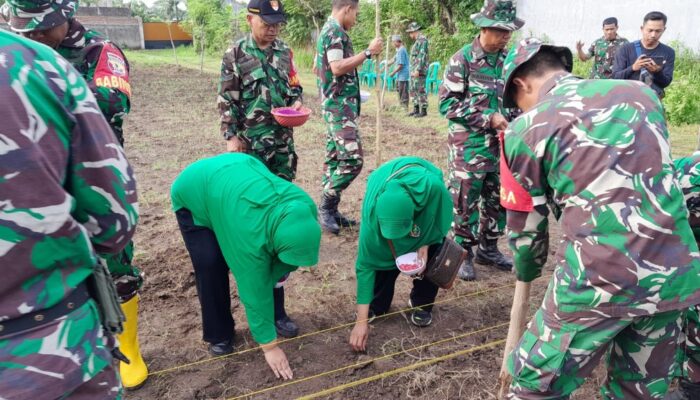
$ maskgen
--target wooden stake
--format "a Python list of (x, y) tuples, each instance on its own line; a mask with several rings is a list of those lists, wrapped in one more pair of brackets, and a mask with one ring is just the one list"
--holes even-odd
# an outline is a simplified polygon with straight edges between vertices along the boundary
[(531, 283), (518, 281), (516, 284), (511, 312), (511, 316), (508, 333), (506, 341), (501, 369), (499, 377), (499, 384), (498, 399), (502, 399), (507, 393), (510, 383), (511, 378), (507, 370), (508, 359), (510, 354), (515, 348), (523, 333), (527, 322), (527, 316), (529, 309), (529, 302)]
[[(381, 133), (382, 129), (381, 120), (381, 114), (383, 106), (381, 96), (381, 85), (379, 85), (379, 80), (380, 76), (379, 71), (379, 65), (377, 64), (375, 69), (377, 72), (376, 88), (378, 105), (377, 104), (376, 119), (376, 131), (375, 142), (376, 164), (377, 168), (382, 164), (381, 145)], [(375, 7), (375, 37), (379, 38), (381, 35), (380, 18), (381, 20), (380, 0), (376, 0)]]

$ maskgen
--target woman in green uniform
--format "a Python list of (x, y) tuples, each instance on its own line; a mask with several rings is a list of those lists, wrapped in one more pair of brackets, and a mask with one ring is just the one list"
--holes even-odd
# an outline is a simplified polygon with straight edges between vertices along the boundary
[(210, 343), (210, 350), (231, 352), (234, 330), (234, 323), (231, 315), (227, 270), (231, 270), (236, 281), (240, 299), (244, 307), (253, 338), (262, 346), (266, 360), (278, 378), (291, 379), (292, 373), (285, 354), (277, 345), (277, 331), (275, 322), (286, 316), (283, 303), (273, 297), (273, 289), (281, 279), (299, 267), (317, 265), (321, 233), (317, 218), (316, 206), (308, 195), (295, 185), (272, 174), (259, 160), (243, 153), (228, 153), (198, 161), (190, 165), (176, 179), (171, 188), (172, 204), (187, 248), (193, 264), (204, 324), (204, 340)]
[[(369, 331), (368, 324), (373, 317), (387, 313), (393, 297), (395, 282), (400, 272), (396, 266), (394, 254), (401, 255), (416, 251), (424, 264), (442, 243), (450, 227), (452, 218), (452, 206), (450, 194), (446, 188), (441, 170), (425, 160), (415, 157), (401, 157), (385, 163), (370, 175), (362, 210), (362, 220), (356, 265), (357, 285), (357, 320), (350, 338), (350, 346), (357, 351), (365, 351)], [(415, 279), (413, 283), (409, 305), (416, 308), (411, 315), (411, 322), (418, 327), (429, 326), (432, 320), (432, 306), (439, 288), (430, 281)]]

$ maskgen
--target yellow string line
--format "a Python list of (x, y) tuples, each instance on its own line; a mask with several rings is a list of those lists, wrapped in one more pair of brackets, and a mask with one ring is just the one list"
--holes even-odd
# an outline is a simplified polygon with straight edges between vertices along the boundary
[(328, 395), (350, 388), (398, 374), (410, 371), (421, 367), (433, 364), (463, 355), (499, 345), (505, 343), (506, 339), (500, 339), (488, 343), (459, 351), (435, 358), (422, 361), (389, 371), (378, 374), (358, 380), (343, 384), (298, 398), (297, 400), (309, 400)]
[[(254, 351), (260, 349), (262, 345), (225, 355), (209, 358), (156, 371), (148, 374), (150, 376), (157, 376), (178, 370), (239, 355)], [(478, 297), (491, 292), (506, 288), (514, 287), (516, 284), (508, 284), (474, 292), (441, 300), (428, 304), (422, 305), (421, 307), (442, 304), (465, 298), (474, 297)], [(343, 324), (329, 328), (300, 335), (296, 337), (278, 341), (278, 344), (281, 344), (337, 330), (355, 325), (355, 321)], [(394, 312), (387, 313), (376, 317), (375, 320), (377, 320), (410, 311), (420, 307), (414, 307), (399, 310)]]
[(463, 334), (439, 340), (434, 342), (413, 347), (409, 349), (405, 349), (389, 354), (381, 356), (365, 361), (342, 367), (331, 371), (327, 371), (307, 377), (287, 382), (260, 390), (235, 397), (225, 399), (228, 400), (237, 400), (253, 396), (274, 390), (308, 381), (357, 367), (365, 366), (376, 361), (394, 357), (403, 354), (408, 354), (409, 352), (444, 343), (475, 335), (492, 330), (508, 326), (510, 322), (506, 322), (473, 331)]

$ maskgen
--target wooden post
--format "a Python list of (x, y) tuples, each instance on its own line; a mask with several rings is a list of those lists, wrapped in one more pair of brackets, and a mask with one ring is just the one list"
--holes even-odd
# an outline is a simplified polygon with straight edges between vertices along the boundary
[(511, 313), (511, 317), (506, 341), (501, 369), (499, 377), (499, 384), (498, 399), (502, 399), (507, 392), (510, 382), (510, 376), (507, 370), (508, 358), (510, 354), (515, 348), (521, 337), (524, 331), (527, 320), (527, 316), (529, 309), (529, 302), (531, 283), (518, 281), (516, 284)]
[(382, 83), (382, 87), (380, 100), (380, 104), (384, 109), (384, 97), (386, 92), (386, 88), (388, 79), (388, 63), (389, 45), (391, 42), (391, 36), (388, 36), (387, 41), (385, 53), (384, 64), (384, 68), (381, 72), (383, 75)]
[[(381, 114), (383, 106), (381, 96), (381, 85), (379, 85), (380, 72), (378, 63), (376, 67), (377, 73), (377, 84), (376, 88), (377, 96), (376, 127), (375, 145), (376, 161), (376, 166), (378, 167), (382, 164), (381, 145), (381, 132), (382, 128), (381, 121)], [(381, 30), (380, 21), (381, 17), (380, 0), (376, 0), (375, 7), (375, 37), (377, 38), (381, 37)]]
[(174, 56), (177, 68), (178, 66), (179, 68), (179, 64), (177, 56), (176, 50), (173, 39), (172, 35), (171, 28), (172, 21), (170, 21), (166, 23), (168, 29), (169, 37)]

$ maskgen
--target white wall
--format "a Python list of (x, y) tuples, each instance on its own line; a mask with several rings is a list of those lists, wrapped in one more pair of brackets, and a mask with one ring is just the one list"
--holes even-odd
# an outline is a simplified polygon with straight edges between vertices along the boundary
[(667, 29), (661, 41), (667, 43), (676, 40), (700, 53), (700, 0), (518, 0), (518, 16), (527, 22), (522, 30), (525, 36), (530, 36), (530, 31), (535, 36), (547, 35), (555, 44), (568, 46), (574, 50), (576, 40), (583, 40), (587, 48), (591, 42), (602, 35), (602, 21), (608, 17), (617, 17), (620, 29), (619, 34), (631, 41), (640, 39), (640, 29), (644, 15), (651, 11), (661, 11), (668, 16)]

